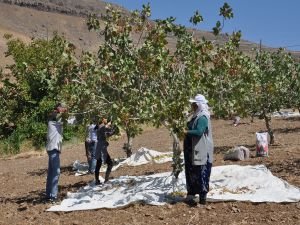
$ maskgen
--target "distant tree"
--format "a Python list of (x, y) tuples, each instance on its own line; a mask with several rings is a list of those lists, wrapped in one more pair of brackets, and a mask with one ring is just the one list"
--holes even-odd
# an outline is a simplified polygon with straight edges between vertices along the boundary
[(234, 32), (226, 43), (222, 46), (216, 46), (211, 58), (212, 58), (212, 64), (209, 73), (204, 79), (204, 88), (210, 97), (211, 98), (210, 105), (212, 106), (215, 117), (227, 118), (237, 114), (243, 116), (247, 116), (251, 112), (252, 106), (251, 88), (253, 83), (255, 83), (255, 75), (257, 72), (257, 68), (252, 59), (239, 50), (239, 45), (241, 34), (240, 32)]
[(54, 104), (59, 100), (64, 99), (63, 90), (67, 85), (73, 74), (74, 69), (76, 65), (74, 57), (74, 46), (61, 37), (56, 34), (50, 41), (42, 40), (34, 40), (30, 43), (26, 44), (20, 40), (14, 39), (7, 35), (8, 40), (7, 43), (8, 49), (6, 53), (6, 57), (11, 57), (14, 61), (13, 65), (6, 66), (9, 70), (8, 77), (4, 76), (0, 79), (3, 84), (0, 90), (2, 96), (0, 114), (1, 115), (0, 122), (1, 127), (0, 134), (2, 138), (11, 138), (12, 149), (7, 151), (18, 151), (19, 145), (25, 138), (32, 138), (36, 147), (43, 146), (46, 132), (46, 120), (49, 110), (53, 108)]
[[(258, 73), (256, 77), (256, 81), (255, 86), (252, 86), (254, 94), (253, 99), (256, 104), (255, 106), (258, 110), (261, 116), (265, 121), (268, 132), (270, 136), (270, 143), (273, 144), (275, 140), (271, 123), (271, 116), (273, 112), (278, 111), (283, 107), (287, 107), (293, 100), (290, 99), (294, 97), (295, 92), (291, 91), (296, 89), (294, 89), (297, 84), (297, 73), (294, 61), (291, 56), (285, 53), (281, 49), (276, 52), (272, 53), (264, 51), (257, 51), (256, 58), (256, 62), (259, 69)], [(291, 87), (295, 87), (292, 90)]]

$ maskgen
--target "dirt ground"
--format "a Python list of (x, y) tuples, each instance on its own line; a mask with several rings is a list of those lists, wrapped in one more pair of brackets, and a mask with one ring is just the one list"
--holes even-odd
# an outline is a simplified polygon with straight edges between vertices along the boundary
[[(269, 203), (229, 202), (208, 203), (205, 207), (192, 208), (184, 203), (168, 204), (161, 206), (151, 206), (140, 203), (134, 204), (124, 208), (116, 209), (102, 209), (85, 211), (65, 212), (45, 212), (52, 205), (43, 203), (42, 199), (45, 191), (45, 187), (47, 163), (47, 155), (44, 151), (24, 153), (13, 157), (0, 159), (0, 225), (17, 224), (52, 224), (56, 225), (69, 224), (99, 224), (104, 225), (113, 224), (131, 224), (136, 225), (141, 224), (154, 225), (167, 224), (184, 224), (188, 225), (197, 224), (236, 224), (300, 224), (300, 202), (287, 204)], [(236, 127), (232, 126), (231, 121), (219, 120), (212, 120), (215, 146), (215, 159), (214, 166), (233, 164), (249, 165), (264, 164), (277, 176), (300, 188), (300, 118), (289, 119), (273, 119), (273, 126), (275, 130), (276, 145), (269, 146), (269, 157), (261, 158), (255, 158), (255, 132), (265, 129), (263, 121), (257, 119), (254, 123), (249, 123), (249, 119), (243, 119), (241, 124)], [(60, 194), (60, 200), (64, 199), (67, 192), (75, 192), (93, 179), (92, 175), (75, 177), (71, 167), (75, 160), (85, 161), (84, 144), (65, 144), (61, 158), (61, 174), (59, 186)], [(157, 151), (170, 151), (172, 141), (167, 130), (163, 129), (146, 128), (143, 134), (134, 139), (134, 149), (136, 150), (143, 146)], [(135, 167), (126, 167), (111, 173), (114, 178), (123, 175), (139, 175), (162, 172), (171, 170), (171, 163), (151, 164)], [(243, 145), (250, 148), (252, 157), (248, 160), (239, 162), (223, 161), (223, 153), (236, 145)], [(121, 148), (126, 138), (122, 137), (118, 140), (111, 142), (109, 150), (113, 158), (126, 156)]]

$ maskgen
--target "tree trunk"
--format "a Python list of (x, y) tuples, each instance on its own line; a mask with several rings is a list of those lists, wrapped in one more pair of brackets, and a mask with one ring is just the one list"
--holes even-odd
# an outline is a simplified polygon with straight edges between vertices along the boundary
[(182, 161), (180, 157), (181, 151), (180, 143), (179, 139), (177, 135), (170, 126), (169, 126), (167, 121), (163, 121), (162, 123), (170, 132), (173, 139), (173, 159), (172, 157), (173, 163), (172, 162), (173, 171), (173, 175), (177, 180), (180, 173), (183, 169)]
[(270, 137), (270, 144), (274, 144), (274, 136), (273, 131), (271, 127), (271, 117), (269, 117), (265, 114), (267, 113), (264, 113), (264, 118), (266, 126), (267, 129)]
[(123, 148), (126, 154), (127, 158), (129, 158), (132, 154), (132, 147), (133, 137), (130, 136), (128, 132), (126, 132), (127, 138), (127, 143), (124, 143), (124, 144)]
[(254, 123), (254, 113), (252, 113), (251, 116), (251, 123)]
[(177, 179), (180, 173), (183, 170), (182, 165), (182, 159), (180, 157), (181, 151), (179, 138), (178, 138), (177, 134), (172, 131), (171, 130), (171, 134), (173, 138), (173, 165), (172, 163), (173, 170), (173, 174), (175, 177)]

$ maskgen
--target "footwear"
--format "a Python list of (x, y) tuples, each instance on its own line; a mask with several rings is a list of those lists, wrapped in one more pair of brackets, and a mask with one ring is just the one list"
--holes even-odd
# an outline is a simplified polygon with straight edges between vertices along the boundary
[(206, 205), (206, 195), (200, 195), (199, 204), (204, 205)]
[(206, 199), (200, 199), (199, 202), (199, 204), (204, 205), (206, 205)]
[(197, 202), (195, 200), (191, 199), (187, 200), (184, 202), (191, 207), (196, 207), (197, 206)]
[(105, 175), (105, 179), (104, 183), (108, 182), (110, 173), (111, 173), (111, 168), (108, 168)]
[(187, 194), (185, 200), (187, 201), (191, 200), (195, 200), (196, 198), (197, 197), (193, 194)]
[(184, 202), (190, 206), (191, 207), (196, 207), (197, 206), (197, 202), (195, 200), (195, 196), (193, 195), (187, 195), (187, 196), (184, 201)]
[(57, 204), (60, 202), (57, 198), (46, 198), (44, 201), (44, 203)]
[(101, 185), (102, 183), (101, 184), (100, 180), (96, 180), (95, 183), (95, 185)]

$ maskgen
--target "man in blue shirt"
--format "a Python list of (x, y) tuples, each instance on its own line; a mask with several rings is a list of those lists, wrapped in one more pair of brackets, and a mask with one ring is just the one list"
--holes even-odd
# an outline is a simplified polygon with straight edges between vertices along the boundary
[(89, 168), (89, 173), (94, 174), (96, 165), (96, 160), (95, 156), (97, 144), (97, 134), (96, 123), (96, 119), (94, 119), (89, 125), (87, 128), (87, 136), (85, 142), (86, 150), (86, 154), (88, 162)]

